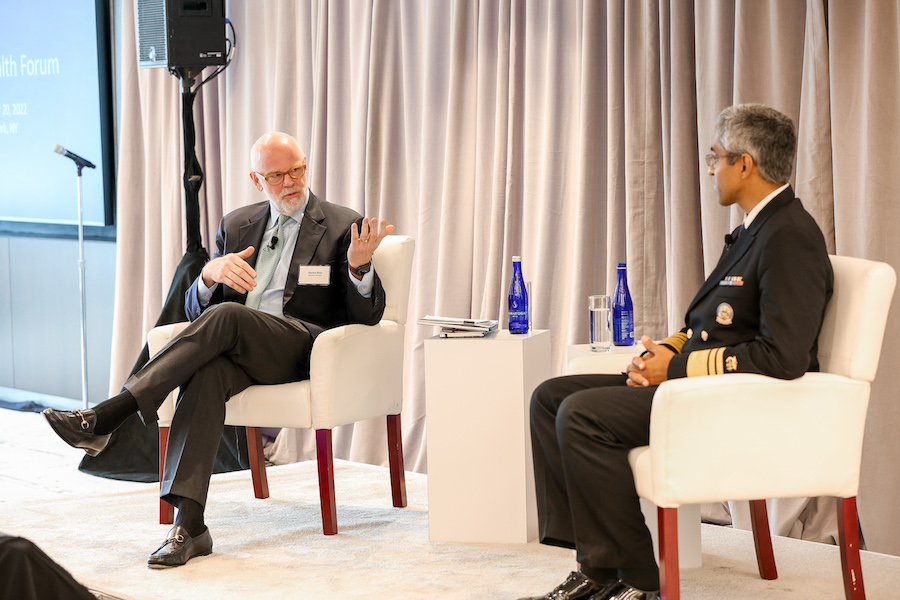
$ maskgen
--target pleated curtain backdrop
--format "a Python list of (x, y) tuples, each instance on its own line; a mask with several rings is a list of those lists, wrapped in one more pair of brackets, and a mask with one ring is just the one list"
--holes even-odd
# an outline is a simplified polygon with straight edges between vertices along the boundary
[[(702, 158), (711, 144), (715, 115), (733, 102), (764, 102), (790, 115), (800, 127), (795, 189), (822, 228), (831, 252), (887, 261), (900, 268), (900, 247), (895, 240), (900, 172), (889, 165), (900, 153), (900, 9), (896, 2), (737, 0), (431, 0), (273, 0), (250, 2), (230, 0), (225, 9), (237, 32), (237, 53), (229, 69), (201, 89), (196, 101), (197, 151), (206, 177), (200, 192), (203, 240), (211, 249), (218, 220), (228, 210), (261, 199), (249, 181), (249, 147), (258, 136), (271, 129), (293, 133), (309, 154), (311, 189), (328, 200), (389, 221), (418, 240), (410, 319), (427, 314), (506, 319), (505, 301), (513, 254), (522, 255), (525, 278), (533, 283), (533, 326), (552, 330), (554, 371), (561, 374), (567, 345), (587, 342), (586, 296), (612, 290), (616, 262), (627, 262), (638, 332), (660, 337), (682, 326), (685, 308), (721, 252), (723, 237), (742, 217), (737, 210), (719, 207)], [(119, 390), (156, 318), (185, 245), (180, 86), (164, 69), (137, 69), (135, 4), (124, 1), (116, 22), (121, 34), (117, 284), (111, 390)], [(890, 392), (898, 386), (897, 320), (891, 321), (869, 414), (859, 506), (868, 548), (900, 555), (900, 524), (894, 508), (900, 489), (900, 439), (895, 435), (900, 409)], [(408, 362), (403, 423), (407, 468), (426, 471), (423, 339), (433, 330), (411, 324), (407, 333)], [(335, 432), (336, 457), (380, 464), (385, 458), (382, 424), (363, 423)], [(296, 459), (313, 456), (312, 438), (295, 433)]]

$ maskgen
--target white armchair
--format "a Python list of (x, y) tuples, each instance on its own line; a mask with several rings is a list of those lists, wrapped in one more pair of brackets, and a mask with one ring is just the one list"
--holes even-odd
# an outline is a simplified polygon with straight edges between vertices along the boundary
[[(375, 253), (373, 261), (386, 292), (386, 307), (382, 320), (376, 326), (348, 325), (328, 330), (317, 336), (312, 349), (309, 380), (279, 385), (255, 385), (230, 398), (226, 405), (226, 425), (246, 426), (254, 490), (257, 498), (267, 498), (269, 494), (262, 448), (261, 427), (274, 427), (316, 429), (316, 439), (320, 497), (324, 533), (331, 536), (337, 532), (331, 433), (336, 426), (386, 415), (393, 503), (394, 507), (406, 507), (406, 496), (400, 420), (404, 350), (404, 326), (406, 321), (415, 241), (409, 236), (392, 235), (385, 238)], [(158, 410), (160, 438), (160, 473), (163, 467), (169, 426), (175, 409), (177, 390), (172, 393)], [(154, 328), (148, 335), (148, 345), (152, 356), (188, 324), (180, 323)], [(160, 499), (160, 523), (172, 523), (174, 508)], [(369, 393), (361, 395), (358, 385), (359, 380), (365, 381)]]
[[(846, 599), (860, 600), (865, 597), (860, 561), (856, 496), (858, 489), (862, 446), (870, 386), (877, 370), (886, 322), (896, 280), (895, 272), (888, 264), (841, 256), (830, 256), (835, 276), (834, 294), (828, 306), (818, 344), (819, 373), (809, 373), (796, 380), (787, 381), (754, 374), (736, 374), (678, 379), (661, 384), (654, 397), (650, 422), (650, 445), (633, 449), (629, 455), (638, 494), (657, 506), (661, 593), (662, 600), (679, 599), (679, 577), (677, 509), (681, 506), (730, 500), (749, 500), (760, 576), (765, 579), (777, 578), (765, 499), (822, 496), (838, 497), (838, 522)], [(593, 372), (597, 359), (588, 355), (569, 362), (568, 373)]]
[(769, 580), (777, 577), (764, 499), (809, 496), (833, 496), (838, 498), (838, 520), (845, 593), (847, 600), (865, 598), (860, 561), (856, 497), (870, 384), (876, 373), (886, 322), (896, 280), (895, 272), (888, 264), (847, 257), (831, 256), (835, 277), (834, 294), (827, 308), (818, 348), (821, 372), (786, 381), (753, 374), (735, 374), (674, 380), (663, 383), (655, 394), (650, 423), (650, 445), (634, 449), (629, 455), (638, 493), (658, 506), (661, 593), (664, 599), (677, 600), (679, 593), (676, 510), (680, 505), (729, 500), (750, 500), (760, 576)]

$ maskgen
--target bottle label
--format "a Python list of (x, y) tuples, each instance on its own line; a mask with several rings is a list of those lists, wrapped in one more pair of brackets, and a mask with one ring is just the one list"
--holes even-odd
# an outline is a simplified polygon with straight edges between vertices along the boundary
[(509, 315), (509, 331), (512, 333), (527, 333), (529, 329), (529, 323), (527, 307), (527, 303), (510, 299), (508, 315)]
[(617, 345), (633, 345), (634, 341), (633, 311), (627, 310), (622, 310), (619, 314), (614, 316), (614, 343)]

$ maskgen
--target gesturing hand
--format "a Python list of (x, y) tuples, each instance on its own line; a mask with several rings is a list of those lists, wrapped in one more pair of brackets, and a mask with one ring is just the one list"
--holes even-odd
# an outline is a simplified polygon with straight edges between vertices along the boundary
[(381, 220), (364, 218), (358, 232), (357, 224), (353, 223), (351, 227), (351, 243), (347, 253), (349, 265), (354, 268), (371, 262), (373, 254), (383, 239), (395, 229), (394, 225), (388, 225), (386, 220)]
[(247, 293), (256, 286), (256, 272), (245, 260), (256, 250), (252, 245), (237, 253), (231, 253), (211, 260), (203, 268), (201, 274), (205, 285), (210, 288), (215, 283), (222, 283), (241, 293)]
[(628, 376), (627, 385), (633, 387), (646, 387), (650, 385), (658, 385), (667, 379), (668, 365), (674, 353), (667, 347), (655, 344), (648, 336), (644, 335), (640, 340), (649, 354), (635, 357), (626, 370)]

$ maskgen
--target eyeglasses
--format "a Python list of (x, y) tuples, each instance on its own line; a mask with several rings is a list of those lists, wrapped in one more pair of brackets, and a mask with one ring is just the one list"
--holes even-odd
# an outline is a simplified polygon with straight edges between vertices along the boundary
[(710, 153), (705, 156), (705, 160), (708, 167), (713, 167), (717, 164), (719, 160), (723, 158), (727, 158), (731, 159), (732, 157), (741, 156), (735, 153), (727, 153), (726, 155), (722, 156), (715, 153)]
[(304, 164), (293, 167), (290, 171), (284, 172), (278, 172), (267, 174), (267, 175), (257, 172), (257, 174), (263, 177), (269, 185), (275, 186), (283, 183), (285, 175), (287, 175), (294, 181), (301, 179), (306, 173), (308, 165)]

